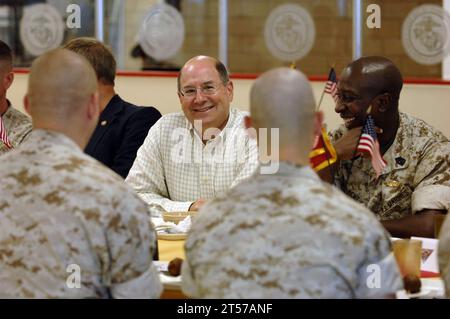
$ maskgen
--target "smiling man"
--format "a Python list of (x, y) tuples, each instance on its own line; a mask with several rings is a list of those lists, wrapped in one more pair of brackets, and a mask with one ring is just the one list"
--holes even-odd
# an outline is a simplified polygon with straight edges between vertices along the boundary
[(248, 113), (230, 107), (233, 97), (233, 86), (225, 66), (215, 58), (204, 56), (198, 56), (191, 59), (183, 66), (178, 77), (178, 95), (183, 112), (165, 115), (150, 129), (148, 136), (139, 150), (135, 161), (126, 180), (149, 206), (159, 211), (179, 211), (198, 210), (206, 201), (224, 193), (231, 187), (250, 175), (257, 166), (257, 150), (256, 141), (245, 135), (244, 118)]
[[(450, 205), (450, 144), (447, 138), (441, 133), (422, 121), (399, 111), (399, 98), (403, 83), (402, 75), (396, 66), (386, 58), (373, 56), (361, 58), (349, 64), (343, 71), (338, 84), (338, 100), (336, 109), (345, 124), (331, 134), (338, 157), (338, 161), (334, 168), (334, 179), (336, 184), (351, 197), (364, 204), (375, 213), (377, 217), (393, 236), (402, 237), (417, 236), (434, 237), (434, 215), (447, 213)], [(354, 154), (368, 111), (373, 118), (378, 131), (378, 138), (381, 153), (387, 163), (378, 179), (369, 159)]]

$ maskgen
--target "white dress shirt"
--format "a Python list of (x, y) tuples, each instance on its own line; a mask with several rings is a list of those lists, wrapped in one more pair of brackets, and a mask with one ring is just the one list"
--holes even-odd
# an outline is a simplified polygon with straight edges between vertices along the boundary
[(230, 114), (225, 128), (204, 144), (198, 132), (182, 113), (176, 113), (165, 115), (151, 128), (147, 137), (137, 153), (136, 159), (127, 177), (126, 181), (150, 207), (153, 213), (163, 211), (187, 211), (193, 202), (200, 198), (205, 199), (210, 199), (223, 194), (231, 187), (252, 174), (258, 164), (256, 140), (247, 136), (244, 125), (244, 118), (248, 113), (230, 107)]

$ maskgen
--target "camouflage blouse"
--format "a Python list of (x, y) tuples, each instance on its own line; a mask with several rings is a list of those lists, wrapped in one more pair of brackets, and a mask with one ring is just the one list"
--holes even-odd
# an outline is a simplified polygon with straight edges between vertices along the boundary
[[(361, 158), (355, 159), (352, 167), (351, 161), (341, 161), (340, 165), (335, 173), (335, 183), (351, 197), (364, 205), (374, 212), (379, 220), (389, 220), (402, 218), (426, 209), (448, 210), (450, 205), (450, 143), (444, 135), (423, 121), (400, 112), (400, 124), (394, 142), (383, 156), (388, 163), (377, 180), (369, 158)], [(346, 130), (343, 126), (331, 133), (331, 138), (334, 142), (341, 137)], [(349, 171), (351, 167), (351, 175)]]
[[(194, 221), (185, 244), (186, 259), (182, 267), (182, 289), (187, 295), (199, 298), (359, 298), (382, 297), (402, 288), (399, 272), (391, 251), (389, 237), (383, 228), (370, 211), (346, 196), (336, 188), (324, 182), (308, 167), (300, 168), (288, 163), (280, 163), (278, 172), (273, 175), (263, 175), (259, 172), (203, 207)], [(372, 281), (370, 277), (375, 271), (378, 280)]]
[[(7, 132), (8, 138), (12, 145), (12, 148), (15, 148), (25, 140), (31, 132), (32, 128), (32, 123), (30, 118), (26, 115), (11, 106), (10, 105), (6, 112), (2, 115), (2, 119)], [(4, 143), (0, 141), (0, 155), (10, 150)]]
[(158, 298), (162, 288), (156, 271), (152, 264), (155, 236), (145, 204), (125, 185), (120, 177), (86, 154), (70, 139), (63, 134), (42, 130), (34, 130), (26, 141), (17, 148), (3, 155), (0, 162), (0, 298), (102, 298), (107, 297)]

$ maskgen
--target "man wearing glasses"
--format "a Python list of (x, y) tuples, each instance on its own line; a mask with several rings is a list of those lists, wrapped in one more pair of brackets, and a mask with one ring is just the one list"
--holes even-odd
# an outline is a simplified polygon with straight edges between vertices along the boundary
[(126, 180), (149, 206), (159, 211), (179, 211), (198, 210), (206, 201), (224, 193), (231, 187), (250, 175), (257, 166), (257, 142), (246, 135), (244, 127), (244, 117), (248, 114), (230, 107), (233, 97), (233, 86), (225, 66), (215, 58), (204, 56), (198, 56), (189, 60), (182, 68), (177, 80), (179, 98), (183, 112), (165, 115), (150, 129), (148, 136), (139, 150), (135, 161)]
[[(338, 101), (335, 109), (345, 124), (331, 134), (338, 157), (338, 161), (334, 168), (334, 181), (342, 190), (355, 200), (364, 204), (373, 211), (388, 231), (395, 237), (407, 237), (411, 236), (434, 237), (434, 215), (447, 213), (450, 205), (450, 143), (444, 135), (423, 121), (399, 111), (399, 98), (403, 83), (402, 75), (396, 66), (388, 59), (381, 57), (363, 57), (351, 63), (343, 70), (338, 85)], [(380, 145), (380, 152), (387, 163), (377, 178), (369, 158), (355, 156), (355, 150), (368, 112), (371, 115), (378, 130), (377, 138)]]

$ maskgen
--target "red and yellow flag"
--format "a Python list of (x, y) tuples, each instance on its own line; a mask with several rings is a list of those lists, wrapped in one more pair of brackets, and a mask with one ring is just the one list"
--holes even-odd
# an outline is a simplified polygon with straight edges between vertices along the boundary
[(319, 171), (326, 167), (327, 167), (336, 162), (337, 158), (337, 154), (331, 142), (325, 129), (322, 126), (321, 135), (316, 136), (313, 148), (309, 155), (310, 162), (311, 166), (315, 171)]

